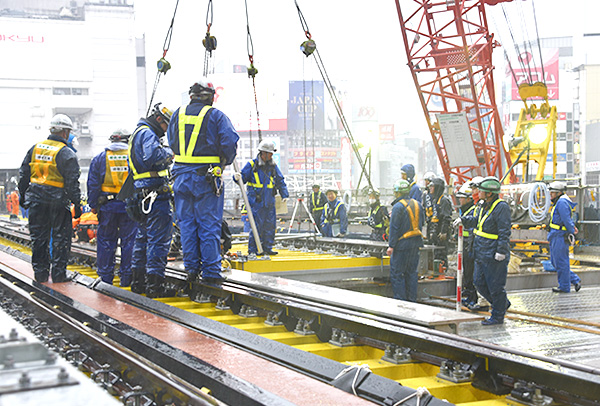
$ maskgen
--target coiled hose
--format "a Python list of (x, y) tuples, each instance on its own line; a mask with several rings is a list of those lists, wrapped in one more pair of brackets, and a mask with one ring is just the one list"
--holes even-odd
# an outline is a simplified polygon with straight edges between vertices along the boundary
[(529, 192), (529, 199), (528, 212), (531, 220), (536, 223), (540, 223), (545, 220), (550, 208), (551, 204), (550, 192), (546, 184), (542, 182), (535, 182), (532, 186)]

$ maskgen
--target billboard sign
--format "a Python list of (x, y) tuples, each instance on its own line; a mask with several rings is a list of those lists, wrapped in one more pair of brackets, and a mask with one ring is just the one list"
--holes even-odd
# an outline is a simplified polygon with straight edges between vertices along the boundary
[(309, 130), (322, 131), (324, 128), (324, 83), (321, 81), (289, 81), (289, 88), (288, 113), (288, 130), (297, 131)]
[(518, 90), (519, 85), (526, 83), (530, 83), (541, 82), (546, 84), (548, 91), (548, 100), (559, 100), (559, 49), (543, 50), (543, 51), (542, 55), (544, 60), (543, 65), (543, 69), (539, 66), (539, 60), (535, 60), (531, 52), (522, 52), (517, 61), (510, 61), (513, 68), (514, 76), (509, 69), (507, 74), (511, 76), (512, 88), (511, 100), (521, 100)]

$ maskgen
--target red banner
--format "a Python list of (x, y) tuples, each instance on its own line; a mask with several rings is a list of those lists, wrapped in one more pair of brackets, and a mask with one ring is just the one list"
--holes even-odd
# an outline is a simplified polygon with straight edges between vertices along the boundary
[[(518, 86), (523, 83), (529, 83), (542, 82), (546, 84), (548, 91), (548, 100), (559, 100), (559, 53), (557, 48), (552, 50), (544, 52), (544, 66), (543, 71), (539, 64), (539, 56), (534, 57), (530, 52), (523, 52), (519, 57), (521, 61), (512, 61), (514, 76), (509, 69), (508, 73), (512, 78), (512, 100), (521, 100), (518, 90)], [(522, 64), (525, 65), (525, 69), (522, 68)], [(514, 81), (516, 76), (517, 82)]]

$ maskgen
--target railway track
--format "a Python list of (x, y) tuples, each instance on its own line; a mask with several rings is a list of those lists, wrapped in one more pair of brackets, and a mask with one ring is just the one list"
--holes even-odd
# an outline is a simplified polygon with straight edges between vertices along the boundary
[[(392, 319), (379, 314), (377, 309), (363, 309), (285, 294), (274, 285), (252, 283), (252, 278), (231, 278), (219, 286), (195, 285), (188, 296), (151, 300), (122, 289), (99, 282), (92, 267), (95, 251), (87, 247), (73, 247), (75, 263), (68, 268), (76, 273), (75, 282), (100, 292), (257, 355), (348, 391), (379, 404), (417, 404), (417, 394), (424, 393), (418, 388), (426, 388), (433, 397), (424, 396), (420, 404), (437, 404), (440, 398), (459, 405), (549, 404), (582, 405), (600, 404), (600, 372), (592, 367), (505, 348)], [(28, 236), (26, 232), (0, 226), (2, 244), (20, 252), (22, 257), (26, 257)], [(173, 286), (180, 286), (186, 276), (176, 267), (169, 267), (166, 274)]]

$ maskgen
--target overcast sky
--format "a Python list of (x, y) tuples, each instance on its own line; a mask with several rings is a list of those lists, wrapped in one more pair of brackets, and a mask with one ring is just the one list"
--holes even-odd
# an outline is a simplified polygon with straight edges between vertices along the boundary
[[(429, 137), (412, 78), (406, 64), (406, 56), (394, 0), (297, 0), (333, 83), (348, 82), (354, 96), (378, 109), (381, 123), (395, 121), (415, 135)], [(247, 0), (250, 29), (254, 47), (254, 61), (259, 73), (256, 79), (257, 87), (286, 90), (288, 80), (321, 80), (312, 57), (307, 59), (299, 50), (299, 44), (306, 39), (293, 0)], [(204, 50), (201, 42), (206, 32), (206, 19), (208, 0), (180, 0), (171, 43), (167, 56), (173, 67), (161, 80), (156, 99), (176, 108), (180, 103), (182, 94), (203, 72)], [(529, 37), (535, 37), (532, 4), (536, 7), (539, 37), (578, 35), (586, 26), (594, 27), (600, 0), (550, 0), (522, 1), (516, 0), (504, 6), (514, 33), (519, 40), (519, 33), (525, 26)], [(214, 61), (225, 66), (248, 63), (245, 5), (244, 0), (214, 1), (212, 33), (219, 41)], [(145, 35), (149, 90), (151, 90), (156, 72), (155, 61), (162, 56), (163, 45), (177, 0), (136, 0), (136, 33)], [(503, 11), (500, 6), (488, 7), (488, 18), (491, 31), (496, 33), (496, 39), (505, 43), (511, 41)]]

